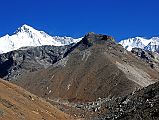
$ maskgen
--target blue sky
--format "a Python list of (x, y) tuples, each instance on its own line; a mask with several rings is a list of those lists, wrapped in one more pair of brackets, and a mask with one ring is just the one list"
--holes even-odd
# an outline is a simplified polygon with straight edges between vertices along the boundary
[(14, 32), (18, 27), (24, 24), (27, 24), (37, 29), (43, 30), (52, 35), (69, 36), (76, 37), (80, 37), (84, 35), (88, 32), (93, 32), (111, 35), (118, 41), (125, 38), (137, 36), (142, 36), (146, 37), (159, 36), (159, 0), (0, 0), (0, 37), (8, 33), (10, 34)]

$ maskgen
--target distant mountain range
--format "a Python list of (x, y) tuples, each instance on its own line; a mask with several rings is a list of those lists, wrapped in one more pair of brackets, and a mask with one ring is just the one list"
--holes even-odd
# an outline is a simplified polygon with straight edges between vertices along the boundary
[(23, 25), (16, 30), (13, 35), (9, 36), (8, 34), (0, 38), (0, 54), (9, 52), (15, 50), (16, 50), (22, 47), (33, 46), (35, 46), (33, 47), (47, 45), (60, 46), (68, 45), (70, 44), (79, 42), (82, 38), (76, 39), (71, 38), (73, 37), (65, 37), (53, 36), (53, 37), (49, 35), (43, 31), (39, 31), (27, 25)]
[[(48, 45), (57, 46), (62, 46), (69, 45), (73, 43), (77, 43), (83, 39), (81, 38), (79, 38), (75, 39), (71, 37), (67, 37), (51, 36), (44, 32), (45, 31), (40, 31), (35, 29), (32, 27), (25, 24), (24, 24), (15, 31), (13, 35), (8, 35), (8, 34), (0, 38), (0, 54), (9, 52), (24, 47), (32, 46), (32, 47)], [(129, 51), (133, 50), (131, 49), (134, 48), (139, 48), (143, 49), (147, 51), (158, 52), (159, 54), (159, 37), (153, 37), (149, 39), (147, 39), (143, 37), (137, 37), (133, 38), (129, 38), (124, 40), (122, 40), (118, 43), (120, 44)]]
[(137, 37), (133, 38), (129, 38), (121, 41), (119, 43), (125, 48), (129, 51), (133, 50), (131, 49), (134, 48), (139, 48), (149, 51), (155, 52), (159, 52), (159, 37), (153, 37), (149, 39), (148, 39), (141, 37)]

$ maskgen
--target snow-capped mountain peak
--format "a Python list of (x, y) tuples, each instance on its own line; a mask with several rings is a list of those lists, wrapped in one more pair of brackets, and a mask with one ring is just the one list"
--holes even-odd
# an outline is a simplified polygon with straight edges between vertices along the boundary
[(23, 31), (28, 32), (26, 31), (33, 30), (34, 32), (35, 29), (25, 24), (23, 25), (17, 29), (18, 31), (22, 32)]
[(25, 24), (23, 25), (17, 29), (14, 33), (16, 34), (25, 33), (35, 33), (39, 31)]
[(153, 37), (149, 39), (147, 39), (143, 37), (136, 37), (134, 38), (130, 38), (123, 40), (122, 40), (118, 43), (120, 44), (129, 51), (133, 50), (131, 49), (134, 48), (139, 48), (155, 52), (158, 51), (159, 51), (159, 37)]
[(135, 47), (144, 48), (145, 46), (144, 42), (143, 44), (144, 38), (140, 37), (136, 37), (134, 38), (130, 38), (123, 40), (119, 42), (123, 47), (130, 51), (131, 51), (131, 49)]
[(46, 45), (61, 46), (68, 45), (70, 44), (79, 42), (82, 38), (74, 39), (70, 37), (61, 37), (55, 36), (53, 37), (49, 35), (43, 31), (39, 31), (25, 24), (24, 24), (15, 31), (13, 35), (9, 36), (8, 34), (0, 38), (0, 54), (15, 50), (16, 50), (22, 47), (31, 46), (41, 46)]
[(38, 36), (45, 37), (49, 37), (49, 35), (43, 31), (39, 31), (33, 28), (32, 27), (25, 24), (24, 25), (20, 27), (16, 30), (15, 34), (19, 35), (20, 34), (26, 34), (31, 37), (35, 36), (33, 35)]

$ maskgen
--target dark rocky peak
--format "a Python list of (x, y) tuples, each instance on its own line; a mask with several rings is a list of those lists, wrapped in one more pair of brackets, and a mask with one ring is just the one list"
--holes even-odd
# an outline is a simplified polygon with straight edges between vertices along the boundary
[(74, 47), (79, 46), (77, 48), (81, 50), (84, 50), (94, 45), (95, 44), (105, 44), (107, 42), (113, 43), (114, 45), (115, 41), (114, 38), (110, 36), (101, 34), (97, 34), (93, 32), (90, 32), (84, 36), (84, 38)]
[(88, 32), (90, 33), (87, 33), (81, 41), (76, 44), (73, 44), (71, 48), (66, 52), (64, 56), (66, 56), (70, 53), (76, 49), (80, 50), (81, 51), (85, 50), (90, 47), (94, 45), (95, 44), (105, 44), (107, 42), (108, 44), (108, 42), (112, 44), (116, 44), (114, 38), (110, 36), (107, 35), (97, 34), (93, 32)]
[(100, 43), (104, 41), (113, 41), (114, 42), (115, 41), (113, 37), (106, 35), (98, 34), (91, 32), (86, 35), (85, 36), (82, 41), (83, 41), (84, 44), (91, 45), (94, 43)]

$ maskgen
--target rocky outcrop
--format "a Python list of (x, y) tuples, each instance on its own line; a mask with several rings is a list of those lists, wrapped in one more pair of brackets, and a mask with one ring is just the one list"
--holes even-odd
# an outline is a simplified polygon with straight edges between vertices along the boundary
[(131, 52), (142, 60), (147, 62), (151, 67), (152, 68), (157, 70), (158, 72), (159, 70), (159, 54), (156, 52), (146, 51), (140, 48), (133, 48), (131, 51)]
[(147, 62), (151, 62), (154, 57), (152, 53), (153, 52), (142, 50), (144, 49), (138, 48), (132, 48), (132, 51), (131, 52), (135, 54), (139, 57), (147, 61)]
[(0, 77), (5, 79), (8, 80), (16, 80), (16, 77), (26, 73), (29, 72), (34, 72), (43, 69), (45, 69), (52, 65), (56, 62), (65, 57), (65, 53), (69, 51), (69, 49), (74, 45), (69, 45), (71, 46), (64, 46), (60, 47), (50, 46), (32, 47), (28, 47), (22, 48), (18, 50), (10, 52), (3, 54), (0, 55)]
[(93, 46), (95, 44), (102, 44), (103, 43), (104, 44), (107, 40), (107, 42), (112, 41), (110, 42), (115, 42), (114, 38), (110, 36), (106, 35), (98, 34), (93, 33), (95, 32), (91, 32), (87, 34), (84, 36), (84, 38), (75, 46), (78, 46), (78, 49), (83, 50), (88, 47)]
[(91, 32), (86, 35), (85, 36), (82, 41), (84, 44), (91, 45), (92, 43), (92, 45), (96, 43), (100, 43), (104, 41), (110, 41), (115, 42), (114, 38), (110, 36), (106, 35), (98, 34), (96, 34), (92, 32)]

